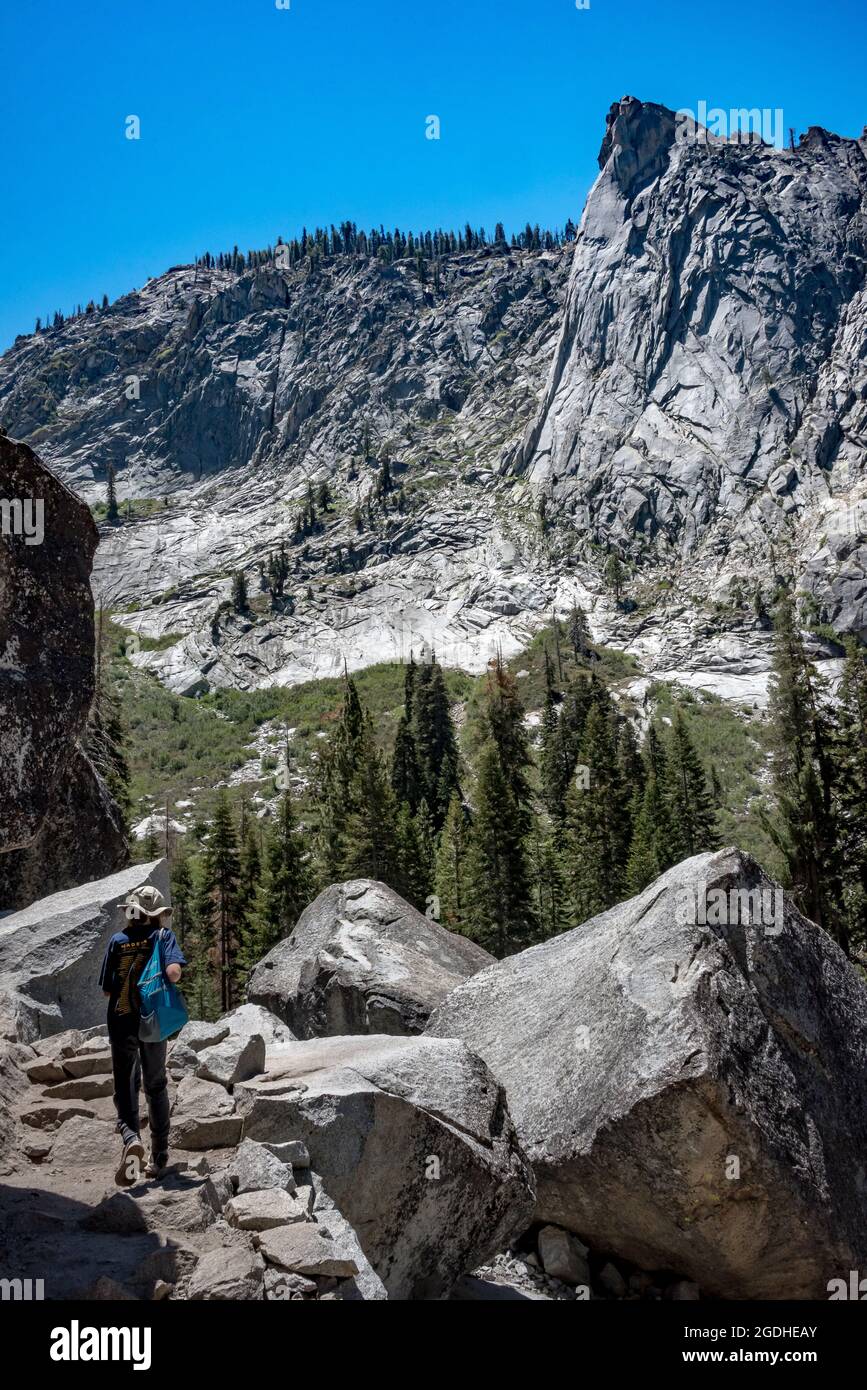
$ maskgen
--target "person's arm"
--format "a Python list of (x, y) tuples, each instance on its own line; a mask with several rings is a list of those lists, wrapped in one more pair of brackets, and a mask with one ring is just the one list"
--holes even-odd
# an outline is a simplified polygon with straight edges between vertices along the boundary
[(168, 981), (173, 984), (177, 984), (181, 978), (182, 968), (187, 962), (178, 944), (173, 932), (169, 929), (165, 929), (165, 935), (163, 941), (164, 972)]
[(113, 969), (112, 961), (113, 943), (114, 942), (110, 941), (105, 952), (99, 976), (98, 983), (105, 997), (110, 999), (111, 993), (111, 989)]

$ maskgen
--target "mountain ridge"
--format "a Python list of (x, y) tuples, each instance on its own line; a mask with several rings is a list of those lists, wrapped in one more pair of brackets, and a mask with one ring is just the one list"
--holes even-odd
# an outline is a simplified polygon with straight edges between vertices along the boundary
[[(28, 338), (0, 359), (0, 413), (89, 501), (104, 493), (107, 462), (117, 467), (120, 495), (149, 499), (149, 515), (103, 531), (95, 582), (102, 598), (143, 636), (177, 642), (136, 655), (178, 694), (216, 686), (289, 683), (402, 656), (426, 641), (445, 662), (478, 671), (496, 650), (515, 653), (552, 614), (582, 604), (596, 638), (634, 653), (648, 677), (677, 678), (738, 700), (763, 701), (769, 665), (768, 610), (781, 582), (800, 588), (804, 623), (816, 631), (815, 655), (835, 666), (831, 633), (867, 635), (867, 290), (867, 144), (811, 127), (795, 150), (717, 138), (681, 139), (676, 112), (629, 97), (611, 105), (594, 183), (573, 245), (535, 251), (489, 246), (441, 259), (435, 289), (408, 256), (389, 266), (365, 257), (307, 258), (288, 271), (267, 263), (240, 275), (209, 267), (177, 268), (100, 314), (75, 321), (59, 354)], [(256, 574), (283, 541), (291, 561), (285, 596), (269, 596)], [(232, 572), (245, 569), (253, 600), (247, 612), (230, 612)], [(296, 517), (323, 482), (333, 499), (300, 533)], [(613, 551), (627, 569), (624, 593), (612, 591), (604, 566)], [(140, 400), (125, 400), (125, 382), (142, 366)]]

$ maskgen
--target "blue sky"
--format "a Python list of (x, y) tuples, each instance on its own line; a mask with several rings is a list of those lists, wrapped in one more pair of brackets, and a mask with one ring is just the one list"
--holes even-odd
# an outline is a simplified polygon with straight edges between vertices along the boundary
[[(111, 299), (199, 251), (265, 245), (306, 225), (343, 220), (416, 229), (438, 225), (561, 225), (570, 214), (576, 221), (592, 181), (607, 107), (625, 92), (679, 107), (782, 107), (787, 127), (815, 124), (855, 137), (867, 121), (867, 5), (861, 0), (701, 6), (681, 0), (591, 0), (585, 11), (570, 0), (295, 0), (284, 11), (271, 0), (7, 0), (0, 14), (2, 150), (0, 350), (41, 316), (108, 293)], [(425, 117), (435, 113), (441, 120), (441, 140), (425, 139)], [(125, 118), (141, 118), (141, 140), (125, 139)]]

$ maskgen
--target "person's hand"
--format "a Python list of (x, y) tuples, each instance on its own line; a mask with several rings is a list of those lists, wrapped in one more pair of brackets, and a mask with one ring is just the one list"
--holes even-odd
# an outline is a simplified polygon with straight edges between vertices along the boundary
[(173, 963), (167, 966), (165, 971), (167, 979), (172, 983), (175, 984), (180, 980), (182, 972), (180, 965)]

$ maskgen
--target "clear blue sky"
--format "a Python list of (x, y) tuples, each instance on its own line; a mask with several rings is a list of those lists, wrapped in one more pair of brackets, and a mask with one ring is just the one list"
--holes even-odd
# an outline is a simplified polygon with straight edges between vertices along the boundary
[[(258, 247), (307, 226), (344, 219), (414, 229), (437, 225), (561, 225), (570, 214), (576, 221), (593, 178), (608, 105), (626, 92), (673, 107), (782, 107), (787, 127), (815, 124), (855, 137), (867, 121), (867, 3), (863, 0), (790, 0), (772, 5), (701, 5), (689, 0), (591, 0), (587, 11), (566, 0), (295, 0), (287, 12), (266, 0), (6, 0), (0, 15), (0, 136), (2, 147), (0, 350), (39, 316), (107, 293), (111, 299), (203, 249)], [(425, 140), (425, 116), (441, 117), (441, 141)], [(140, 116), (141, 141), (124, 138), (125, 117)]]

